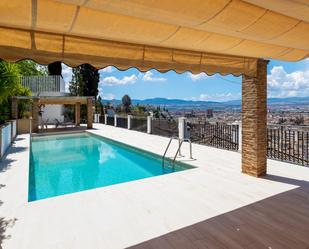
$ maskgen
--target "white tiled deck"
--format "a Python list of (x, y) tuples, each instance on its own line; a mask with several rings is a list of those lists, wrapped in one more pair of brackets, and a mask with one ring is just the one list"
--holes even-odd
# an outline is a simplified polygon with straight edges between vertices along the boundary
[[(268, 160), (268, 169), (269, 177), (265, 179), (251, 177), (240, 173), (240, 153), (227, 151), (194, 144), (193, 149), (193, 157), (197, 160), (182, 159), (198, 168), (172, 174), (135, 181), (32, 202), (27, 203), (28, 187), (29, 147), (29, 135), (19, 136), (6, 159), (1, 163), (0, 172), (0, 213), (1, 223), (0, 238), (3, 248), (33, 249), (80, 248), (114, 248), (123, 248), (135, 245), (170, 232), (245, 206), (261, 200), (299, 187), (298, 182), (309, 182), (309, 168)], [(164, 151), (168, 138), (161, 137), (109, 126), (98, 124), (90, 132), (123, 142), (161, 155)], [(280, 181), (274, 179), (289, 179), (289, 181)], [(187, 148), (183, 150), (184, 154), (188, 154)]]

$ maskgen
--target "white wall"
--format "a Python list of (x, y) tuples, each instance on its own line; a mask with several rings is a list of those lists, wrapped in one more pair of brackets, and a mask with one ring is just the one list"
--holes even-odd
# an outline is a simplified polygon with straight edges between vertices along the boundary
[[(48, 122), (54, 123), (56, 119), (63, 123), (64, 119), (64, 105), (45, 105), (45, 107), (41, 109), (43, 110), (42, 117), (42, 118), (45, 123), (48, 119)], [(59, 92), (42, 92), (41, 91), (40, 96), (65, 96), (66, 94), (67, 93)]]
[(9, 123), (9, 124), (0, 128), (1, 135), (0, 158), (2, 157), (10, 145), (12, 140), (11, 135), (11, 123)]

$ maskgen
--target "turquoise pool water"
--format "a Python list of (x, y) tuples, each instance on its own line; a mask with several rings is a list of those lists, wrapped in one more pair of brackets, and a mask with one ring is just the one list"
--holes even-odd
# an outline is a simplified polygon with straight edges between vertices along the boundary
[(37, 200), (100, 187), (126, 182), (149, 177), (161, 175), (190, 168), (190, 166), (179, 164), (173, 169), (169, 167), (162, 169), (160, 157), (101, 137), (84, 133), (70, 135), (56, 135), (40, 137), (34, 137), (32, 140), (30, 161), (29, 184), (29, 201)]

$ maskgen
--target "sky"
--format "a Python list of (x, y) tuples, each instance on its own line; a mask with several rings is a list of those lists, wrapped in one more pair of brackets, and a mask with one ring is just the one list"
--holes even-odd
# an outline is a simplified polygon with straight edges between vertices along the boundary
[[(218, 74), (209, 77), (206, 73), (194, 74), (187, 72), (181, 74), (171, 71), (165, 73), (161, 73), (155, 70), (151, 70), (145, 73), (141, 73), (135, 68), (124, 71), (117, 70), (115, 67), (110, 66), (100, 70), (99, 95), (104, 99), (110, 100), (113, 99), (121, 99), (124, 94), (128, 94), (133, 99), (143, 99), (159, 97), (174, 99), (213, 101), (225, 101), (241, 99), (241, 77), (227, 76), (222, 76)], [(284, 62), (273, 60), (268, 64), (268, 97), (300, 97), (309, 96), (309, 57), (305, 60), (297, 62)], [(68, 89), (68, 84), (72, 77), (72, 69), (64, 64), (62, 73)]]

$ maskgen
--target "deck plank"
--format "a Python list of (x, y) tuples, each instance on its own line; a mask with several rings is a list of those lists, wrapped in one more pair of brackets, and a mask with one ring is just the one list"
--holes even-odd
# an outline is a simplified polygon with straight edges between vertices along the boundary
[[(309, 207), (309, 200), (308, 196), (309, 190), (308, 185), (304, 185), (299, 188), (277, 195), (235, 210), (192, 225), (154, 239), (147, 241), (147, 245), (152, 244), (158, 239), (161, 241), (165, 240), (171, 243), (173, 238), (177, 244), (183, 242), (186, 248), (219, 248), (217, 249), (226, 248), (231, 249), (248, 248), (252, 249), (259, 248), (302, 249), (309, 249), (309, 217), (308, 213)], [(137, 247), (133, 246), (129, 249), (134, 249)], [(188, 240), (192, 243), (187, 244)], [(181, 236), (185, 237), (181, 239)]]

